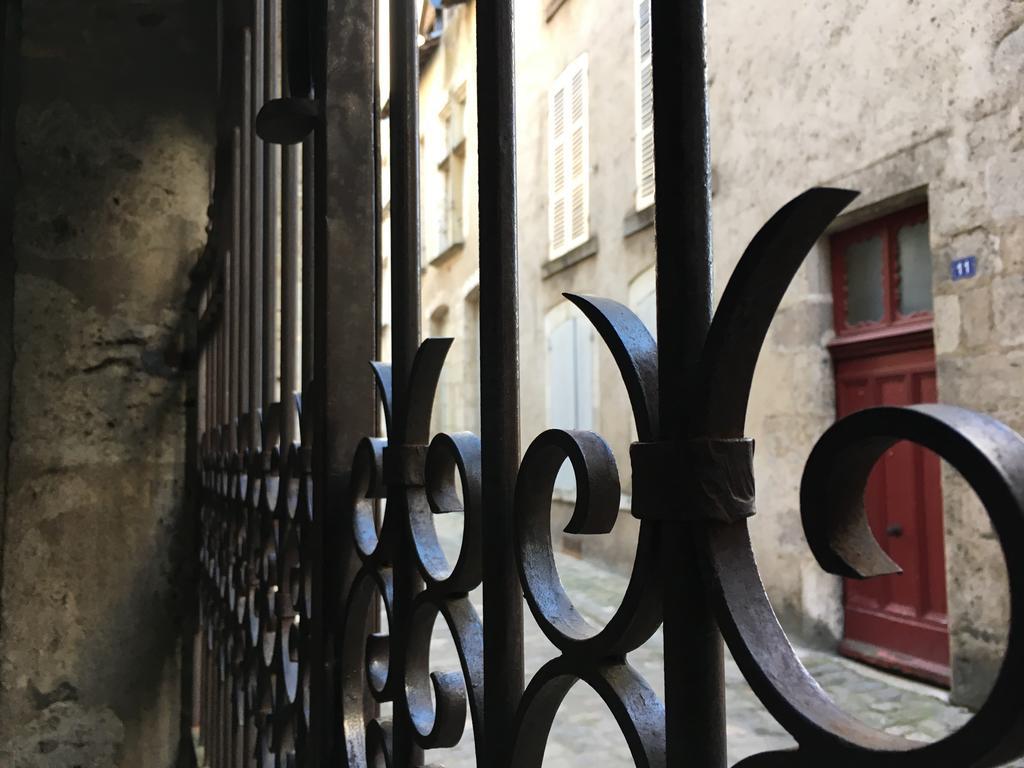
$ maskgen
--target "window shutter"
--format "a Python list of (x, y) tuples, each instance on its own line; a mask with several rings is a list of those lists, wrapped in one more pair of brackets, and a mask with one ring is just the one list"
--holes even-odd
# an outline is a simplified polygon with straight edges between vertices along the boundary
[(557, 325), (548, 338), (548, 422), (551, 427), (566, 429), (576, 428), (576, 410), (574, 378), (575, 369), (574, 350), (574, 318)]
[(567, 220), (566, 199), (567, 180), (566, 175), (566, 152), (565, 141), (566, 131), (565, 108), (566, 94), (561, 78), (556, 82), (551, 95), (549, 115), (551, 159), (551, 185), (549, 193), (549, 200), (551, 223), (551, 234), (550, 238), (552, 253), (559, 254), (565, 247), (567, 239), (565, 228)]
[(572, 74), (570, 87), (571, 91), (570, 115), (572, 128), (571, 141), (571, 214), (570, 247), (586, 240), (588, 235), (589, 204), (588, 185), (589, 150), (587, 116), (588, 111), (587, 96), (587, 78), (586, 59), (584, 58)]
[(553, 84), (549, 105), (551, 155), (549, 202), (552, 256), (558, 256), (589, 238), (589, 146), (587, 58), (585, 54), (571, 64)]
[(636, 113), (636, 169), (637, 177), (636, 206), (639, 211), (654, 203), (655, 187), (655, 173), (653, 111), (652, 27), (651, 0), (637, 0), (636, 39), (637, 82), (636, 87), (637, 102)]

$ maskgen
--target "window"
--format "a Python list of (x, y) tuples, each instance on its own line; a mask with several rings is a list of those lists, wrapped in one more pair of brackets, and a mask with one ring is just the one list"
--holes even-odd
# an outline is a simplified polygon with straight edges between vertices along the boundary
[(654, 203), (655, 191), (655, 171), (652, 50), (652, 25), (651, 0), (636, 0), (635, 40), (636, 76), (636, 104), (635, 153), (636, 161), (636, 210), (643, 210)]
[(588, 61), (585, 53), (566, 68), (553, 84), (549, 100), (549, 137), (550, 159), (549, 207), (551, 257), (556, 257), (587, 241), (589, 234), (589, 182)]
[(657, 340), (657, 308), (656, 285), (656, 273), (655, 268), (651, 267), (633, 280), (630, 284), (628, 293), (630, 306), (634, 312), (646, 326), (653, 337)]
[(464, 408), (465, 414), (464, 429), (480, 435), (480, 366), (479, 323), (480, 319), (479, 286), (467, 293), (465, 300), (465, 314), (464, 353), (466, 357), (466, 363), (463, 367), (465, 377), (464, 392)]
[(896, 330), (929, 321), (932, 309), (932, 259), (929, 243), (928, 212), (925, 204), (866, 223), (833, 236), (831, 240), (835, 325), (838, 336), (849, 336), (890, 328)]
[(391, 228), (390, 205), (383, 211), (381, 229), (381, 255), (382, 267), (380, 291), (380, 324), (380, 345), (379, 360), (390, 360), (391, 348), (390, 340), (391, 322), (391, 291), (390, 268), (391, 246)]
[[(454, 358), (457, 352), (454, 344), (447, 357), (438, 382), (432, 414), (432, 433), (450, 433), (458, 429), (457, 399), (453, 370), (457, 364)], [(430, 314), (430, 336), (438, 338), (451, 338), (451, 320), (448, 307), (441, 305)]]
[(455, 91), (440, 115), (444, 130), (445, 141), (444, 154), (439, 164), (439, 169), (443, 179), (443, 193), (439, 215), (439, 224), (438, 253), (442, 254), (454, 246), (462, 244), (464, 240), (463, 219), (463, 203), (465, 156), (464, 114), (465, 110), (465, 85)]
[[(548, 394), (548, 424), (552, 427), (564, 429), (593, 429), (593, 333), (587, 318), (568, 315), (564, 310), (575, 309), (566, 304), (556, 310), (551, 317), (554, 322), (548, 333), (547, 354)], [(560, 472), (555, 486), (565, 492), (575, 488), (571, 469), (566, 464)]]

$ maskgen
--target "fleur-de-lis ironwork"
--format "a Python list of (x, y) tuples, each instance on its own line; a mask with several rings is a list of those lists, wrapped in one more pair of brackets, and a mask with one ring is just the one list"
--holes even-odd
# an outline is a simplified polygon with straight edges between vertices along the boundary
[[(419, 346), (411, 372), (401, 429), (393, 429), (391, 366), (375, 362), (374, 369), (389, 435), (404, 434), (404, 443), (381, 438), (365, 438), (358, 447), (352, 467), (353, 497), (346, 516), (363, 567), (356, 577), (337, 633), (342, 685), (344, 736), (350, 766), (376, 765), (379, 758), (391, 764), (391, 723), (366, 716), (366, 690), (379, 703), (392, 702), (395, 717), (406, 718), (421, 749), (453, 747), (462, 739), (468, 709), (476, 733), (483, 733), (483, 626), (468, 594), (481, 584), (481, 513), (480, 440), (469, 431), (430, 437), (431, 413), (438, 381), (452, 339), (428, 338)], [(400, 641), (373, 629), (375, 599), (380, 600), (389, 623), (393, 615), (395, 538), (408, 535), (415, 566), (424, 585), (411, 603), (408, 630)], [(431, 631), (440, 616), (452, 635), (460, 664), (457, 670), (430, 672)], [(464, 532), (456, 561), (450, 563), (437, 537), (434, 515), (462, 512)], [(375, 502), (388, 499), (382, 521)], [(396, 670), (401, 657), (401, 676)]]
[(823, 435), (808, 458), (801, 489), (801, 513), (806, 539), (821, 568), (835, 575), (864, 579), (900, 571), (872, 535), (863, 507), (864, 489), (873, 464), (897, 441), (908, 440), (936, 452), (963, 475), (987, 509), (1007, 560), (1012, 601), (1007, 655), (988, 701), (964, 727), (936, 743), (924, 744), (874, 730), (838, 708), (803, 666), (770, 606), (754, 558), (746, 521), (754, 514), (753, 441), (744, 436), (744, 422), (756, 362), (778, 304), (809, 250), (857, 193), (834, 189), (812, 189), (783, 207), (756, 236), (736, 266), (715, 315), (697, 373), (690, 409), (699, 436), (684, 442), (658, 442), (656, 431), (659, 398), (680, 394), (658, 392), (657, 345), (640, 319), (629, 308), (608, 299), (567, 295), (591, 321), (611, 351), (628, 391), (639, 441), (632, 446), (633, 513), (641, 522), (634, 568), (620, 608), (603, 628), (593, 628), (576, 610), (558, 579), (550, 536), (550, 507), (555, 479), (564, 460), (572, 464), (577, 484), (576, 508), (565, 532), (589, 534), (609, 533), (618, 511), (619, 477), (610, 447), (592, 431), (550, 430), (537, 437), (525, 455), (516, 489), (517, 555), (526, 599), (539, 625), (562, 655), (539, 672), (525, 693), (513, 766), (539, 766), (557, 706), (576, 679), (589, 683), (608, 704), (623, 731), (637, 766), (664, 766), (663, 712), (648, 684), (628, 664), (623, 656), (648, 640), (660, 624), (660, 590), (653, 588), (653, 542), (659, 521), (687, 521), (699, 543), (701, 574), (729, 648), (756, 695), (799, 744), (799, 749), (750, 757), (743, 766), (863, 765), (867, 763), (904, 768), (939, 765), (992, 766), (1017, 754), (1022, 746), (1019, 718), (1024, 712), (1024, 695), (1017, 684), (1023, 659), (1019, 639), (1024, 568), (1014, 554), (1024, 549), (1024, 438), (992, 418), (947, 405), (872, 408), (841, 419)]

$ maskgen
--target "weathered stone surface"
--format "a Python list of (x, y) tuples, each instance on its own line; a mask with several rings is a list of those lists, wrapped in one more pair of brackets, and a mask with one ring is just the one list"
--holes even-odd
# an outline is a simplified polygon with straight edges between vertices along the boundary
[(1024, 274), (1018, 273), (1002, 278), (997, 278), (993, 283), (992, 293), (993, 301), (993, 319), (1000, 343), (1005, 346), (1019, 346), (1024, 344)]
[(993, 156), (989, 161), (986, 174), (986, 190), (994, 221), (999, 222), (1024, 216), (1024, 150)]
[(1024, 26), (1018, 26), (1004, 36), (997, 46), (993, 58), (993, 68), (995, 72), (1019, 78), (1024, 68)]
[(956, 295), (934, 296), (935, 327), (935, 346), (937, 354), (945, 354), (955, 351), (961, 343), (961, 322), (960, 299)]
[(188, 270), (204, 242), (211, 148), (212, 60), (203, 53), (211, 19), (205, 4), (183, 0), (162, 3), (148, 16), (129, 2), (26, 2), (22, 68), (23, 97), (17, 124), (21, 181), (15, 218), (14, 369), (0, 643), (0, 753), (16, 766), (172, 766), (180, 738), (180, 640), (189, 605), (181, 601), (181, 556), (189, 529), (183, 504), (185, 392), (180, 360), (181, 311)]
[(963, 323), (964, 340), (967, 347), (980, 347), (986, 345), (992, 337), (992, 297), (987, 285), (983, 284), (964, 291), (960, 295)]
[(0, 762), (10, 768), (107, 768), (118, 765), (124, 734), (124, 725), (109, 709), (90, 710), (74, 702), (62, 702), (41, 709), (39, 715), (0, 748)]

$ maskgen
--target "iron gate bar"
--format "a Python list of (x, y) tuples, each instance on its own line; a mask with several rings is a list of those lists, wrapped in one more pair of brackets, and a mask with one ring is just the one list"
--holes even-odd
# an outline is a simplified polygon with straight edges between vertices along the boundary
[[(695, 436), (692, 413), (686, 408), (697, 362), (711, 321), (713, 288), (711, 174), (704, 0), (684, 2), (652, 0), (652, 55), (656, 189), (656, 256), (659, 441), (677, 442)], [(724, 768), (726, 761), (724, 660), (721, 639), (697, 573), (697, 556), (693, 549), (694, 529), (708, 523), (662, 522), (661, 548), (664, 624), (665, 654), (666, 764), (675, 766), (689, 762), (701, 768)], [(680, 498), (677, 505), (693, 504), (692, 500)]]
[(324, 633), (324, 647), (314, 646), (311, 667), (319, 690), (310, 706), (311, 721), (320, 734), (311, 741), (310, 765), (328, 765), (348, 762), (341, 729), (342, 702), (337, 699), (341, 671), (338, 658), (343, 634), (342, 619), (349, 589), (359, 565), (346, 523), (339, 515), (353, 494), (352, 461), (360, 439), (376, 430), (377, 408), (368, 362), (377, 358), (376, 285), (379, 204), (377, 122), (377, 3), (358, 0), (313, 0), (307, 4), (312, 16), (313, 41), (308, 54), (312, 64), (314, 97), (319, 108), (313, 162), (304, 163), (304, 173), (316, 171), (313, 193), (316, 271), (313, 282), (314, 393), (309, 423), (316, 429), (312, 449), (317, 466), (313, 476), (315, 498), (314, 515), (324, 530), (312, 547), (313, 587), (323, 595), (313, 603)]
[(475, 736), (484, 739), (484, 765), (505, 765), (515, 740), (514, 721), (524, 688), (523, 600), (512, 548), (514, 521), (513, 497), (520, 456), (518, 300), (514, 12), (514, 0), (494, 0), (477, 4), (477, 85), (479, 180), (479, 277), (480, 281), (479, 324), (482, 491), (483, 519), (482, 547), (484, 554), (483, 678), (487, 681), (484, 694), (485, 733)]
[[(384, 473), (389, 473), (389, 463), (397, 469), (405, 449), (418, 447), (429, 439), (413, 422), (411, 381), (420, 339), (420, 226), (419, 119), (418, 96), (419, 76), (416, 14), (414, 4), (400, 0), (390, 0), (391, 85), (390, 90), (391, 215), (392, 353), (392, 414), (384, 460)], [(393, 581), (392, 608), (388, 624), (389, 666), (394, 666), (394, 681), (405, 681), (408, 658), (404, 652), (412, 629), (413, 601), (423, 585), (414, 565), (408, 520), (410, 512), (404, 481), (388, 484), (387, 511), (382, 525), (389, 529), (391, 570)], [(423, 758), (422, 748), (415, 742), (410, 724), (411, 709), (406, 687), (398, 682), (385, 693), (394, 705), (391, 744), (381, 746), (397, 765), (421, 765)]]

